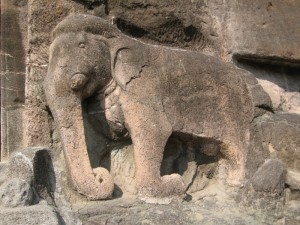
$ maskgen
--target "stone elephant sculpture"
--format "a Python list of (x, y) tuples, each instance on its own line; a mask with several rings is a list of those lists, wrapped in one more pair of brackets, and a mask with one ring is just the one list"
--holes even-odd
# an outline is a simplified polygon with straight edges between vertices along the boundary
[(50, 48), (50, 55), (48, 71), (44, 81), (44, 89), (47, 102), (57, 124), (63, 145), (66, 160), (73, 183), (78, 192), (92, 199), (105, 199), (112, 196), (114, 185), (113, 180), (108, 171), (103, 168), (92, 169), (89, 161), (82, 114), (82, 101), (96, 94), (104, 96), (99, 104), (103, 105), (108, 123), (126, 127), (129, 133), (134, 147), (136, 170), (135, 177), (140, 197), (165, 197), (184, 194), (186, 187), (179, 173), (160, 177), (160, 168), (166, 143), (172, 133), (185, 134), (190, 134), (194, 136), (211, 138), (221, 143), (221, 151), (228, 163), (228, 180), (232, 183), (240, 183), (244, 177), (245, 157), (248, 151), (249, 133), (249, 126), (254, 117), (261, 115), (267, 107), (271, 107), (270, 99), (250, 73), (236, 68), (232, 65), (224, 63), (213, 57), (196, 52), (146, 44), (122, 34), (118, 29), (101, 18), (89, 15), (74, 15), (68, 17), (58, 24), (53, 33), (53, 41)]

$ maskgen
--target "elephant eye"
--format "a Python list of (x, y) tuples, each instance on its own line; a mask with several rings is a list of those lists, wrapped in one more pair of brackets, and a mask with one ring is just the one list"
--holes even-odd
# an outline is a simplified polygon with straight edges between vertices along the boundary
[(83, 43), (79, 43), (79, 47), (81, 48), (85, 48), (85, 44)]

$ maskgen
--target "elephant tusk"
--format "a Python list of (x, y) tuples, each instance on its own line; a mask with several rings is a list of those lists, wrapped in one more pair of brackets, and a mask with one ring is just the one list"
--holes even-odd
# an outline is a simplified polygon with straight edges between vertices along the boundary
[(88, 79), (86, 75), (79, 73), (76, 74), (72, 77), (70, 81), (70, 85), (71, 89), (75, 90), (79, 90), (80, 89), (87, 83)]

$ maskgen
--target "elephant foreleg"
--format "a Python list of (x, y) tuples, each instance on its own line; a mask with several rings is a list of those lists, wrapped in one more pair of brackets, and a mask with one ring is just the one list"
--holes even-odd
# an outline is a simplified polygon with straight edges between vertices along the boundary
[(172, 132), (172, 126), (168, 121), (166, 115), (162, 112), (140, 103), (131, 103), (125, 104), (123, 109), (126, 123), (130, 132), (134, 148), (136, 168), (136, 173), (135, 177), (140, 197), (163, 197), (183, 194), (185, 190), (185, 186), (181, 176), (178, 174), (174, 174), (161, 177), (160, 174), (160, 169), (163, 158), (164, 149), (167, 141)]

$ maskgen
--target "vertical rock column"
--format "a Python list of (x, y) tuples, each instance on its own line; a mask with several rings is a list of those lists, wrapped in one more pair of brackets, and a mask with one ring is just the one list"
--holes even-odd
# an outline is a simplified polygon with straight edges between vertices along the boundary
[(0, 161), (6, 160), (13, 151), (21, 149), (23, 146), (23, 118), (25, 98), (24, 96), (25, 86), (25, 75), (26, 71), (25, 66), (25, 60), (27, 36), (27, 5), (26, 1), (6, 0), (1, 0), (1, 64), (0, 70), (1, 76), (1, 140)]

